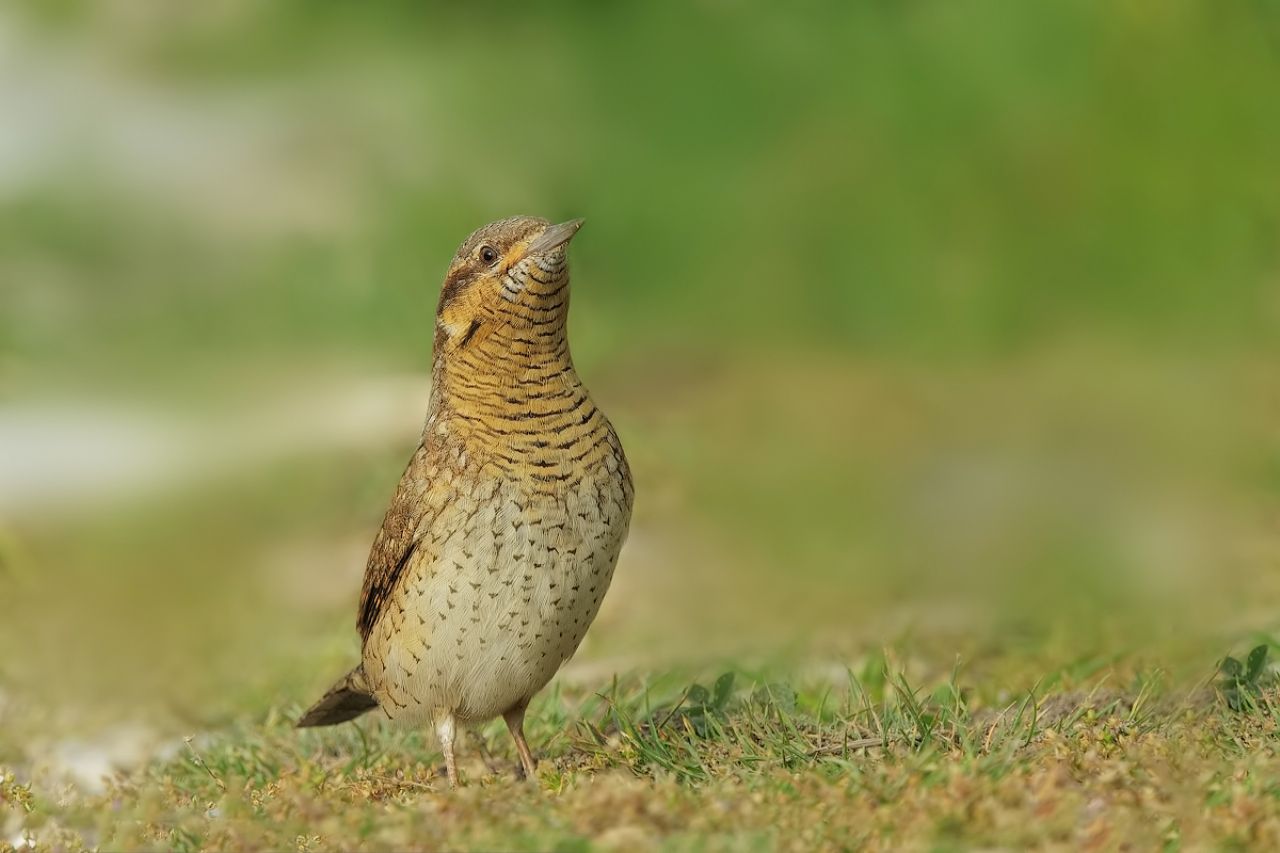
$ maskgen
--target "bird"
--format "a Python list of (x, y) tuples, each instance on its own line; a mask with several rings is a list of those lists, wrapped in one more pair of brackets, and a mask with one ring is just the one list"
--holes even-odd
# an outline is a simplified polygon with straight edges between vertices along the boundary
[(528, 704), (578, 648), (609, 587), (630, 525), (634, 494), (631, 472), (617, 433), (579, 377), (570, 354), (567, 324), (570, 292), (567, 247), (582, 225), (581, 219), (554, 224), (543, 218), (524, 216), (496, 221), (475, 231), (460, 245), (445, 275), (435, 316), (431, 389), (424, 427), (370, 549), (356, 620), (361, 642), (361, 661), (299, 719), (298, 728), (340, 724), (378, 708), (395, 723), (435, 728), (451, 788), (460, 784), (454, 748), (458, 730), (503, 716), (515, 744), (523, 777), (536, 780), (536, 763), (522, 729)]

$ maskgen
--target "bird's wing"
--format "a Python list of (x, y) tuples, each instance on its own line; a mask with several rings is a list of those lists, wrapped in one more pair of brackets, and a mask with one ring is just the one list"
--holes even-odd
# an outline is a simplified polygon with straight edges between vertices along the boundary
[(404, 472), (371, 549), (365, 575), (358, 613), (357, 624), (362, 640), (367, 639), (418, 545), (417, 534), (423, 517), (431, 511), (427, 472), (429, 451), (425, 445), (419, 445)]

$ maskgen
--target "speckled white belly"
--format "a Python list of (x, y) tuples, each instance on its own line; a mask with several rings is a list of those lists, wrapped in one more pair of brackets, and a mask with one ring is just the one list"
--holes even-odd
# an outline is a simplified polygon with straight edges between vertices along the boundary
[(492, 719), (533, 696), (577, 650), (608, 589), (629, 522), (630, 506), (617, 474), (601, 469), (598, 477), (589, 475), (557, 495), (536, 495), (527, 483), (490, 480), (479, 495), (459, 496), (431, 527), (444, 532), (415, 551), (405, 579), (404, 595), (376, 625), (365, 646), (365, 666), (373, 684), (380, 685), (377, 698), (389, 717), (411, 723), (429, 722), (442, 711), (451, 711), (461, 723)]

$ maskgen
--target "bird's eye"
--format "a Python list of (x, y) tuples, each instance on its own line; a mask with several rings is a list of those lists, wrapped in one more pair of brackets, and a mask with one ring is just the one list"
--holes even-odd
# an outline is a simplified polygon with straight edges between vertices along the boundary
[(493, 264), (498, 258), (498, 254), (496, 250), (490, 246), (486, 245), (480, 248), (479, 253), (480, 259), (486, 264)]

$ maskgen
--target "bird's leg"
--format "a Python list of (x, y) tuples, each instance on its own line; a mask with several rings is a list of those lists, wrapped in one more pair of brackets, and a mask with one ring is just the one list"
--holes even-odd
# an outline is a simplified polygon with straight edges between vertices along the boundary
[(454, 751), (456, 728), (454, 717), (451, 713), (445, 712), (437, 720), (436, 730), (445, 759), (447, 774), (451, 787), (456, 788), (460, 786)]
[(527, 706), (527, 701), (512, 708), (504, 714), (504, 719), (515, 742), (520, 759), (523, 775), (527, 779), (532, 780), (536, 779), (536, 764), (525, 738), (523, 731), (523, 723)]

